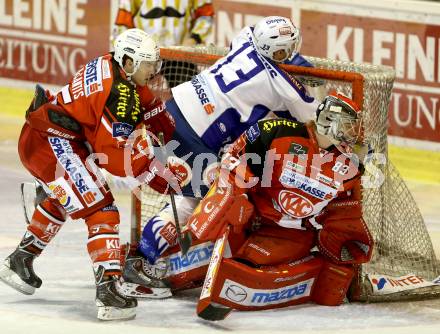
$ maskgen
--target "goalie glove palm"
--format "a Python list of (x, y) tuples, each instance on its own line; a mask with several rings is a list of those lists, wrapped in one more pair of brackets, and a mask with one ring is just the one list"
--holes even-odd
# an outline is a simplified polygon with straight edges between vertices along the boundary
[(325, 215), (322, 223), (323, 227), (318, 233), (318, 248), (322, 253), (336, 263), (343, 264), (359, 264), (368, 262), (371, 258), (373, 245), (373, 239), (365, 222), (362, 217), (361, 202), (350, 200), (339, 200), (329, 205), (329, 209)]

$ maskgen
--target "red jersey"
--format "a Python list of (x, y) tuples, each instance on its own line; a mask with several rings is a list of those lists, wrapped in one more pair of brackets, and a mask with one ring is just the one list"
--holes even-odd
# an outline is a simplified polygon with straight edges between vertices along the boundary
[[(301, 228), (303, 219), (317, 216), (330, 201), (352, 188), (362, 173), (363, 167), (354, 160), (341, 153), (335, 146), (331, 146), (326, 150), (319, 148), (312, 127), (307, 125), (284, 119), (272, 119), (259, 122), (250, 128), (234, 143), (223, 161), (226, 165), (248, 183), (248, 195), (260, 216), (281, 226), (289, 228)], [(247, 159), (246, 172), (243, 167), (245, 155)]]
[[(56, 104), (66, 113), (64, 119), (48, 117), (38, 110), (30, 113), (28, 122), (32, 128), (39, 122), (38, 130), (42, 130), (41, 122), (46, 122), (48, 135), (53, 135), (71, 139), (68, 134), (63, 135), (65, 129), (73, 130), (80, 133), (80, 138), (89, 143), (94, 153), (103, 153), (108, 157), (108, 162), (99, 164), (111, 173), (120, 176), (125, 176), (126, 172), (124, 168), (124, 150), (128, 136), (141, 122), (143, 112), (149, 109), (158, 102), (151, 92), (148, 87), (137, 87), (128, 80), (120, 67), (110, 53), (94, 59), (79, 69), (71, 81), (56, 94)], [(145, 165), (145, 158), (141, 158), (131, 161), (131, 166), (134, 176), (140, 175)], [(58, 128), (62, 131), (53, 130)]]

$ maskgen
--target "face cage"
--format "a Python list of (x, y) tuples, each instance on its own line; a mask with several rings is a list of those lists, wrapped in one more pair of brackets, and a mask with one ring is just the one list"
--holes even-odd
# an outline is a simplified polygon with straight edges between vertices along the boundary
[(353, 146), (360, 140), (361, 136), (362, 123), (362, 119), (355, 118), (347, 116), (340, 116), (336, 117), (331, 121), (329, 131), (329, 135), (333, 137), (335, 140), (344, 145)]

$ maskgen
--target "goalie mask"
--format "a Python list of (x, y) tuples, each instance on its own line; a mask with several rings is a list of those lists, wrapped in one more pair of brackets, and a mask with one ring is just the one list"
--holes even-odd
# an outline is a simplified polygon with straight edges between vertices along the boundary
[(361, 133), (361, 126), (362, 121), (359, 107), (350, 98), (338, 93), (327, 95), (318, 108), (316, 114), (316, 121), (317, 131), (319, 134), (328, 136), (335, 145), (340, 145), (352, 147), (357, 143), (361, 142), (362, 138)]
[(255, 25), (253, 33), (255, 38), (257, 51), (264, 56), (276, 62), (283, 62), (288, 59), (292, 59), (299, 51), (301, 44), (301, 35), (299, 29), (294, 25), (290, 19), (278, 16), (270, 16), (261, 20)]
[(114, 58), (123, 69), (123, 60), (124, 56), (128, 56), (133, 60), (134, 68), (133, 72), (129, 73), (125, 72), (129, 76), (133, 75), (139, 68), (142, 61), (145, 61), (153, 64), (155, 73), (156, 75), (160, 70), (162, 65), (162, 61), (160, 58), (160, 52), (156, 43), (150, 35), (139, 29), (128, 29), (119, 35), (114, 42)]

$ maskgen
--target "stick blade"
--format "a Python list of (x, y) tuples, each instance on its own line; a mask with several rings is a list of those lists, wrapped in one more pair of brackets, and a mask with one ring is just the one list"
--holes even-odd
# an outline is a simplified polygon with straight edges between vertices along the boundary
[(185, 256), (187, 253), (192, 244), (192, 241), (190, 233), (182, 233), (181, 236), (180, 240), (178, 240), (180, 248), (181, 248), (182, 255)]
[(197, 315), (201, 318), (205, 320), (212, 321), (216, 321), (223, 320), (231, 313), (232, 309), (219, 304), (213, 303), (207, 303), (199, 302), (198, 306), (197, 307)]

